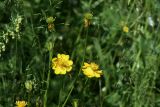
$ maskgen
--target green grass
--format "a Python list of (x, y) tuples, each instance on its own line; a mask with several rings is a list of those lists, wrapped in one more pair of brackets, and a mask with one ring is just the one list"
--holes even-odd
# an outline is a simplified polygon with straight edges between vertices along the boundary
[[(158, 0), (30, 0), (2, 0), (0, 3), (0, 82), (0, 107), (14, 107), (17, 100), (24, 100), (28, 102), (28, 107), (160, 107), (160, 72), (159, 74), (160, 66), (160, 1)], [(54, 71), (51, 68), (51, 59), (59, 53), (69, 54), (74, 63), (72, 71), (64, 75), (55, 75)], [(94, 62), (98, 64), (103, 71), (103, 76), (100, 78), (89, 78), (83, 75), (81, 68), (84, 62)], [(84, 15), (89, 12), (93, 14), (93, 19), (91, 20), (91, 24), (88, 28), (84, 28)], [(53, 31), (48, 31), (48, 25), (46, 22), (46, 18), (51, 16), (55, 18)], [(22, 17), (22, 21), (19, 25), (20, 31), (16, 32), (17, 25), (16, 20), (18, 17)], [(32, 81), (31, 85), (32, 89), (28, 91), (25, 86), (25, 81)], [(129, 32), (127, 33), (122, 31), (124, 26), (128, 26)], [(152, 25), (148, 20), (151, 20), (155, 23)]]

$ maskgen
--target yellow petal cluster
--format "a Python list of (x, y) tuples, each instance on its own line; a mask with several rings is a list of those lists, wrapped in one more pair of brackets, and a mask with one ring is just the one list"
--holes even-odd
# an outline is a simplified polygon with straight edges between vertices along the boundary
[(16, 101), (16, 107), (26, 107), (27, 103), (26, 101)]
[(73, 61), (71, 60), (69, 60), (69, 55), (62, 54), (58, 54), (57, 57), (53, 58), (52, 61), (52, 69), (54, 70), (55, 74), (62, 74), (62, 75), (66, 74), (66, 73), (71, 71), (72, 69)]
[(84, 74), (85, 75), (90, 78), (94, 77), (98, 78), (101, 77), (102, 73), (102, 70), (99, 70), (99, 66), (93, 62), (89, 63), (87, 63), (85, 62), (82, 68), (82, 70)]
[(129, 28), (126, 26), (123, 27), (123, 32), (128, 33), (129, 32)]

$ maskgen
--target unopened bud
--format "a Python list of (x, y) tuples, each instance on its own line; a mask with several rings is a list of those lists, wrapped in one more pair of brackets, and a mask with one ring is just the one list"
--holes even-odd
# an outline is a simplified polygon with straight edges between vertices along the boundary
[(25, 82), (25, 87), (28, 91), (32, 91), (33, 86), (33, 82), (30, 80), (29, 80)]

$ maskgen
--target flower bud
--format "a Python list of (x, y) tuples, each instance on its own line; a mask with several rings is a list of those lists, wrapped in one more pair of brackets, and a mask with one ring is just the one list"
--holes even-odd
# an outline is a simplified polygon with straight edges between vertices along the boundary
[(94, 16), (90, 13), (85, 13), (84, 18), (88, 20), (91, 20), (93, 17)]
[(52, 17), (48, 17), (46, 20), (47, 23), (50, 24), (54, 22), (55, 20), (56, 19)]
[(33, 86), (32, 88), (33, 85), (33, 82), (30, 80), (29, 80), (25, 82), (25, 87), (28, 91), (32, 91)]

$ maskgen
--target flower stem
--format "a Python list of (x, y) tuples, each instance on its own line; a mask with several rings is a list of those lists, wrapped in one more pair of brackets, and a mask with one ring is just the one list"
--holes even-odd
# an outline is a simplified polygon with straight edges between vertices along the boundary
[(51, 73), (50, 69), (52, 56), (53, 52), (51, 51), (49, 51), (49, 71), (48, 72), (47, 79), (46, 84), (47, 82), (46, 90), (44, 96), (44, 102), (43, 107), (48, 107), (46, 106), (47, 104), (47, 95), (49, 86), (50, 78), (50, 71)]
[(64, 102), (62, 106), (63, 107), (65, 107), (66, 104), (74, 88), (74, 84), (73, 84), (70, 90), (68, 95), (67, 96), (67, 97)]

